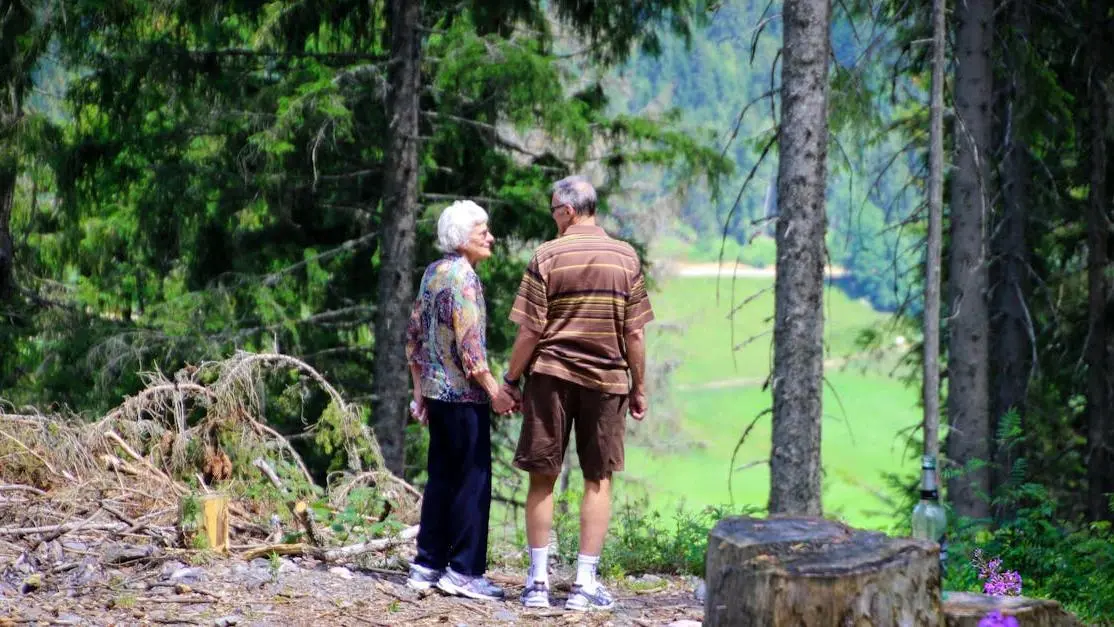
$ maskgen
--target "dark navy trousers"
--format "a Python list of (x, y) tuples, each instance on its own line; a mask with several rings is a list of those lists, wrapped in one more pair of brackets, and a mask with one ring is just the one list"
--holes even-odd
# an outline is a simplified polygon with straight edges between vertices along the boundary
[(446, 565), (462, 575), (479, 576), (486, 572), (491, 486), (491, 469), (490, 408), (488, 404), (452, 403), (425, 398), (430, 440), (428, 455), (428, 481), (424, 491), (418, 537), (416, 563), (431, 569), (443, 569)]

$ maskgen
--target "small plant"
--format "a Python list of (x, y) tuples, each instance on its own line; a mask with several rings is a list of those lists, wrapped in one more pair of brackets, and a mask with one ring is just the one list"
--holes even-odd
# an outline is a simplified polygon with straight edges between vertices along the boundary
[(268, 557), (269, 569), (273, 582), (277, 582), (279, 578), (279, 574), (281, 567), (281, 559), (277, 552), (271, 552)]
[(121, 595), (121, 596), (114, 598), (111, 603), (112, 608), (125, 609), (131, 609), (135, 607), (137, 603), (137, 597), (130, 595)]
[(972, 563), (979, 571), (979, 579), (984, 581), (984, 593), (993, 596), (1020, 596), (1022, 591), (1022, 579), (1017, 571), (1000, 571), (1002, 560), (996, 557), (988, 562), (984, 558), (982, 550), (977, 548), (973, 551)]

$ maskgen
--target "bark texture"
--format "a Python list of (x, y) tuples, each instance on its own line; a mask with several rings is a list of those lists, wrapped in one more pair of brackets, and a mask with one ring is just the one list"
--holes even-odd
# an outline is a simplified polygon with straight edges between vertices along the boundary
[(890, 538), (881, 533), (855, 530), (835, 522), (816, 518), (761, 518), (735, 517), (721, 520), (710, 533), (707, 560), (705, 614), (705, 626), (771, 627), (809, 625), (892, 625), (909, 626), (938, 625), (940, 620), (940, 580), (938, 545), (909, 539)]
[[(989, 192), (989, 150), (992, 126), (991, 103), (992, 94), (991, 51), (993, 11), (993, 0), (965, 0), (954, 5), (954, 17), (956, 26), (955, 121), (956, 165), (952, 188), (949, 273), (948, 422), (947, 452), (951, 462), (962, 468), (971, 460), (990, 461), (990, 426), (988, 410), (988, 310), (986, 296), (988, 275), (985, 231)], [(989, 514), (989, 469), (984, 465), (963, 470), (948, 480), (948, 496), (957, 515), (985, 519)]]
[(400, 476), (403, 472), (409, 375), (405, 354), (405, 329), (414, 294), (413, 277), (416, 217), (418, 210), (418, 126), (420, 71), (420, 27), (421, 4), (419, 0), (391, 0), (389, 11), (391, 39), (391, 59), (388, 75), (389, 91), (387, 101), (389, 120), (385, 181), (385, 198), (380, 240), (381, 263), (378, 281), (377, 311), (374, 326), (375, 342), (373, 415), (376, 431), (388, 468)]
[(0, 159), (0, 302), (4, 301), (11, 295), (13, 282), (14, 253), (10, 228), (16, 180), (16, 165), (13, 160), (10, 166)]
[(923, 385), (923, 411), (924, 453), (935, 458), (939, 456), (940, 384), (940, 330), (943, 194), (943, 100), (945, 53), (945, 0), (933, 0), (933, 53), (930, 104), (930, 159), (928, 223), (924, 294)]
[(822, 510), (820, 465), (822, 368), (823, 362), (823, 267), (825, 262), (827, 125), (830, 0), (786, 0), (783, 10), (784, 30), (779, 147), (777, 244), (774, 349), (773, 420), (769, 513), (820, 515)]
[[(1028, 258), (1026, 239), (1029, 185), (1031, 166), (1024, 130), (1026, 113), (1023, 109), (1027, 100), (1022, 55), (1016, 51), (1006, 57), (1005, 84), (999, 104), (999, 124), (1003, 145), (1000, 182), (1002, 205), (990, 244), (992, 254), (990, 316), (990, 435), (995, 438), (1003, 415), (1013, 409), (1023, 416), (1033, 363), (1032, 355), (1035, 348), (1031, 339), (1034, 332), (1028, 312), (1030, 289), (1027, 270)], [(1008, 482), (1018, 452), (992, 439), (991, 487), (996, 490)], [(1015, 35), (1014, 41), (1026, 40), (1028, 32), (1028, 5), (1026, 0), (1017, 0), (1008, 6), (1004, 16), (1005, 29)], [(1006, 512), (999, 511), (994, 513), (1000, 519)]]
[(1013, 616), (1018, 620), (1018, 627), (1082, 627), (1082, 623), (1053, 600), (1033, 599), (1022, 597), (997, 597), (980, 594), (957, 592), (947, 592), (948, 598), (943, 604), (946, 627), (978, 627), (980, 621), (991, 612), (997, 611), (1006, 616)]
[(1105, 48), (1110, 43), (1103, 41), (1102, 28), (1105, 3), (1097, 2), (1091, 4), (1094, 18), (1089, 45), (1090, 79), (1088, 83), (1090, 128), (1090, 185), (1088, 203), (1088, 256), (1089, 326), (1085, 350), (1088, 369), (1088, 418), (1087, 441), (1088, 492), (1087, 503), (1088, 514), (1093, 520), (1112, 518), (1109, 493), (1114, 492), (1114, 427), (1112, 423), (1111, 392), (1112, 361), (1108, 335), (1111, 330), (1107, 312), (1110, 295), (1110, 286), (1107, 272), (1109, 263), (1108, 250), (1110, 243), (1110, 196), (1107, 178), (1108, 163), (1107, 146), (1107, 101), (1102, 81), (1105, 76)]

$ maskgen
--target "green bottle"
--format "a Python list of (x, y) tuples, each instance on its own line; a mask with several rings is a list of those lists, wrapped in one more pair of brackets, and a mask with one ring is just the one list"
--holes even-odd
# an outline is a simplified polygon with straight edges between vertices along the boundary
[(941, 574), (947, 555), (947, 547), (945, 535), (947, 522), (945, 510), (940, 503), (936, 480), (936, 460), (934, 456), (926, 455), (922, 461), (922, 478), (919, 503), (915, 506), (912, 516), (912, 534), (914, 538), (932, 541), (940, 545)]

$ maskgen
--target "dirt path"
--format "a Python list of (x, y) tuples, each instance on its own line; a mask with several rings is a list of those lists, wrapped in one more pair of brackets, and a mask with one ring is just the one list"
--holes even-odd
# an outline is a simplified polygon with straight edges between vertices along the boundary
[[(725, 262), (722, 266), (717, 263), (701, 263), (679, 262), (667, 264), (665, 270), (667, 274), (679, 277), (721, 277), (729, 279), (733, 276), (740, 278), (772, 278), (776, 276), (775, 268), (771, 266), (761, 268)], [(825, 278), (840, 278), (847, 275), (847, 271), (841, 267), (828, 265), (825, 269)]]
[(24, 593), (12, 586), (0, 587), (0, 625), (217, 625), (285, 626), (290, 625), (612, 625), (669, 625), (679, 621), (701, 621), (703, 606), (695, 595), (692, 581), (676, 577), (629, 578), (609, 583), (620, 604), (614, 611), (586, 614), (566, 611), (560, 608), (568, 594), (568, 585), (555, 577), (553, 597), (558, 606), (550, 610), (525, 610), (517, 600), (522, 588), (519, 574), (505, 570), (489, 573), (492, 579), (505, 587), (508, 601), (483, 603), (444, 595), (438, 592), (420, 594), (405, 587), (405, 577), (401, 572), (339, 568), (300, 558), (293, 560), (222, 560), (198, 567), (170, 560), (140, 569), (111, 569), (81, 577), (47, 577), (41, 589)]
[[(694, 384), (678, 384), (675, 386), (678, 391), (688, 391), (754, 387), (763, 385), (766, 381), (766, 377), (741, 377), (735, 378), (723, 379)], [(825, 370), (842, 366), (852, 360), (855, 356), (849, 357), (831, 358), (824, 361), (823, 366)]]

